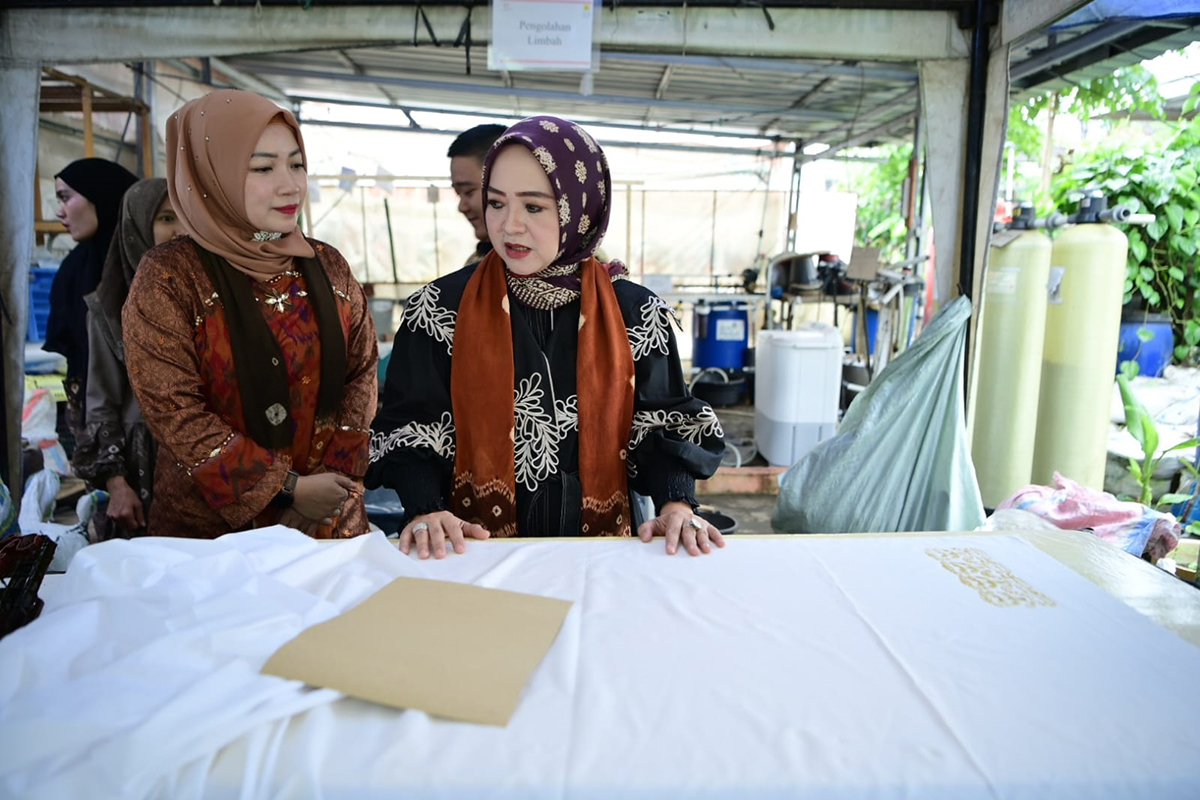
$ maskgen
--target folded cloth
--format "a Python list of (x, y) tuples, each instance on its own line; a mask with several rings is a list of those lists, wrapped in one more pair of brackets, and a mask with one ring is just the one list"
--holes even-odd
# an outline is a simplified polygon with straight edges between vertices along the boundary
[(1030, 485), (1022, 488), (998, 505), (997, 510), (1016, 508), (1033, 513), (1065, 530), (1087, 530), (1136, 556), (1146, 556), (1154, 563), (1176, 547), (1181, 533), (1180, 523), (1172, 515), (1156, 511), (1140, 503), (1119, 500), (1111, 494), (1079, 485), (1055, 472), (1052, 486)]
[(343, 695), (258, 672), (273, 652), (304, 629), (338, 615), (400, 576), (416, 576), (419, 570), (378, 532), (338, 543), (320, 543), (294, 530), (278, 526), (207, 541), (161, 538), (114, 540), (82, 549), (53, 593), (49, 593), (40, 619), (0, 640), (0, 798), (123, 797), (205, 797), (204, 781), (214, 753), (258, 725), (333, 702)]

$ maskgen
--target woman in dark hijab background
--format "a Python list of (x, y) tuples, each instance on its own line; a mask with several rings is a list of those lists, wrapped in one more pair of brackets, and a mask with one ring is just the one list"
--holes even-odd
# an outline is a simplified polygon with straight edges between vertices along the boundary
[(84, 298), (88, 308), (89, 349), (84, 432), (77, 442), (72, 464), (75, 474), (109, 493), (110, 499), (94, 519), (98, 540), (144, 535), (153, 486), (153, 476), (157, 449), (132, 392), (126, 368), (121, 313), (139, 262), (149, 249), (184, 233), (168, 197), (168, 186), (165, 178), (150, 178), (135, 183), (124, 195), (118, 229), (112, 241), (97, 290)]
[(99, 158), (87, 158), (73, 162), (55, 176), (56, 197), (59, 203), (56, 215), (66, 226), (68, 234), (78, 243), (62, 262), (52, 284), (46, 340), (42, 349), (64, 355), (67, 360), (67, 376), (64, 383), (67, 396), (67, 424), (74, 438), (82, 433), (88, 354), (87, 307), (83, 298), (97, 288), (111, 241), (117, 225), (122, 195), (137, 181), (137, 177), (115, 162)]

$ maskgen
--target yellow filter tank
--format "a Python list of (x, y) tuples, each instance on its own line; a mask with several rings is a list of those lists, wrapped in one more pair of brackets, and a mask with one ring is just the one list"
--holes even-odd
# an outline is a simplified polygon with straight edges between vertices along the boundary
[(1051, 264), (1051, 240), (1044, 232), (1031, 230), (996, 233), (989, 257), (981, 307), (972, 445), (972, 454), (984, 506), (992, 509), (1018, 489), (1030, 483), (1037, 426), (1047, 302), (1047, 286)]
[(1050, 484), (1055, 471), (1092, 489), (1103, 490), (1112, 391), (1115, 373), (1128, 242), (1124, 233), (1105, 223), (1079, 224), (1061, 233), (1053, 243), (1047, 301), (1044, 347), (1032, 481), (1039, 484)]

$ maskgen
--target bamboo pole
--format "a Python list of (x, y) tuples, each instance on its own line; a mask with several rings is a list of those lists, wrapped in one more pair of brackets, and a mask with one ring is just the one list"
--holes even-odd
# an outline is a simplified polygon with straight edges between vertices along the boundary
[(95, 156), (94, 135), (92, 113), (92, 104), (93, 96), (90, 84), (83, 87), (81, 94), (84, 132), (84, 146), (85, 156), (90, 158)]

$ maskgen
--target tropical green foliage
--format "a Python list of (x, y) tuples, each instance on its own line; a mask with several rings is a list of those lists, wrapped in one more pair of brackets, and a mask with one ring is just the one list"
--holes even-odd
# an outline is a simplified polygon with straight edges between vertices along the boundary
[[(1116, 145), (1096, 148), (1083, 155), (1053, 184), (1052, 197), (1057, 208), (1067, 210), (1075, 207), (1074, 196), (1092, 187), (1106, 192), (1111, 202), (1129, 206), (1136, 212), (1155, 214), (1155, 222), (1143, 227), (1128, 226), (1129, 248), (1125, 289), (1126, 301), (1139, 300), (1149, 312), (1170, 314), (1177, 339), (1176, 361), (1195, 360), (1200, 338), (1200, 272), (1195, 267), (1200, 244), (1200, 118), (1179, 123), (1163, 149), (1151, 152)], [(1193, 94), (1187, 104), (1194, 106), (1200, 94)]]
[[(1006, 139), (1013, 147), (1006, 152), (1006, 158), (1015, 159), (1019, 163), (1045, 165), (1046, 171), (1056, 167), (1052, 162), (1055, 140), (1055, 119), (1061, 116), (1072, 116), (1086, 123), (1100, 117), (1107, 117), (1101, 124), (1110, 128), (1136, 111), (1157, 119), (1162, 119), (1164, 102), (1158, 90), (1156, 78), (1142, 65), (1133, 65), (1062, 91), (1053, 91), (1034, 96), (1010, 107)], [(1034, 203), (1040, 214), (1053, 211), (1047, 192), (1049, 184), (1036, 179), (1021, 180), (1018, 169), (1018, 198)], [(1042, 181), (1049, 177), (1049, 173), (1042, 175)]]
[[(1142, 459), (1129, 458), (1128, 470), (1138, 484), (1140, 496), (1131, 499), (1153, 508), (1187, 502), (1181, 517), (1186, 520), (1200, 493), (1200, 472), (1188, 459), (1181, 459), (1180, 463), (1191, 477), (1193, 488), (1192, 493), (1166, 493), (1154, 501), (1152, 493), (1151, 482), (1160, 461), (1170, 452), (1194, 449), (1200, 442), (1200, 437), (1193, 437), (1158, 453), (1159, 437), (1152, 417), (1138, 399), (1131, 386), (1127, 375), (1116, 376), (1125, 411), (1126, 429), (1142, 449)], [(1200, 523), (1190, 523), (1186, 529), (1188, 533), (1200, 533)]]
[(855, 241), (857, 245), (880, 248), (882, 261), (902, 261), (907, 231), (903, 205), (904, 180), (908, 177), (912, 150), (912, 144), (879, 146), (873, 154), (883, 158), (882, 162), (860, 170), (840, 188), (858, 194), (858, 211), (856, 220)]

